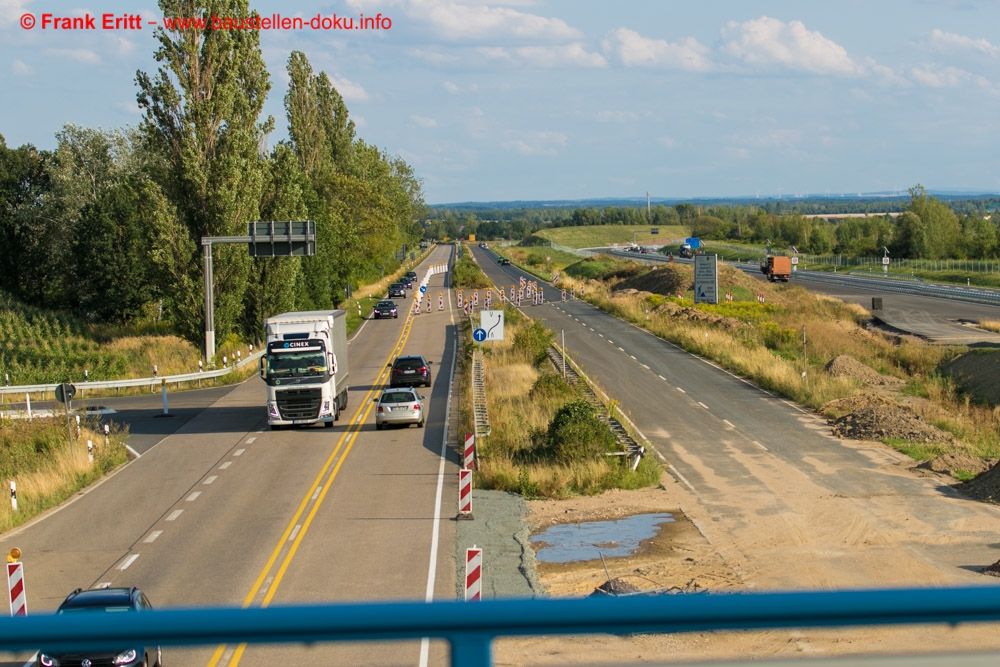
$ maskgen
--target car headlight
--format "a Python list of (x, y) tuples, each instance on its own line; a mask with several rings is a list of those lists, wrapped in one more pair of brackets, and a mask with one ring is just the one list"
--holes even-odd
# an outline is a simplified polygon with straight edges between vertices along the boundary
[(331, 401), (327, 400), (328, 401), (324, 401), (320, 414), (320, 416), (331, 414)]
[(137, 660), (138, 652), (136, 649), (130, 649), (117, 654), (113, 660), (113, 665), (128, 665), (133, 663)]
[(39, 653), (39, 662), (42, 666), (47, 667), (60, 667), (61, 663), (56, 659), (49, 656), (43, 653)]
[(280, 418), (280, 414), (278, 410), (277, 402), (268, 402), (267, 407), (269, 416), (276, 419)]

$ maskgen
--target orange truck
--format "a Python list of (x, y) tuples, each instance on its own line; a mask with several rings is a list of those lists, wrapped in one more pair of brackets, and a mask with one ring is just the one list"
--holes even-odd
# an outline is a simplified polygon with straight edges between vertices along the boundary
[(768, 256), (760, 261), (760, 266), (761, 272), (765, 274), (770, 282), (781, 281), (788, 282), (790, 278), (792, 267), (790, 257), (782, 256)]

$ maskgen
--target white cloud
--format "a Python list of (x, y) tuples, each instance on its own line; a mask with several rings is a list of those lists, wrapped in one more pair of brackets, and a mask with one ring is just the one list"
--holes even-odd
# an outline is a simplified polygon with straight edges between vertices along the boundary
[(17, 24), (19, 22), (21, 15), (28, 11), (28, 6), (34, 0), (0, 0), (0, 26)]
[(119, 55), (126, 56), (130, 55), (136, 51), (136, 43), (121, 37), (115, 37), (113, 38), (117, 45), (117, 52)]
[(466, 92), (474, 92), (478, 90), (478, 85), (474, 83), (464, 85), (464, 86), (446, 80), (441, 84), (445, 91), (451, 94), (456, 95)]
[(514, 39), (523, 40), (567, 41), (581, 38), (581, 33), (558, 18), (549, 18), (497, 5), (510, 4), (526, 4), (522, 2), (458, 2), (451, 0), (414, 0), (406, 2), (387, 0), (348, 0), (348, 5), (354, 9), (368, 14), (380, 8), (392, 19), (395, 12), (405, 15), (411, 22), (425, 24), (434, 32), (436, 37), (451, 41), (480, 41), (486, 39), (494, 42)]
[(117, 102), (114, 106), (120, 110), (131, 115), (142, 115), (142, 110), (135, 101), (129, 101), (127, 102)]
[(100, 56), (92, 50), (86, 49), (48, 49), (44, 51), (47, 55), (54, 56), (87, 64), (99, 64), (101, 60)]
[(741, 23), (731, 21), (721, 30), (723, 40), (722, 51), (745, 64), (757, 68), (782, 68), (819, 74), (828, 74), (844, 76), (857, 76), (863, 74), (865, 69), (851, 59), (844, 48), (816, 31), (809, 31), (801, 21), (786, 22), (765, 16)]
[(605, 43), (605, 49), (615, 52), (626, 66), (648, 66), (681, 69), (692, 71), (706, 71), (712, 68), (708, 58), (709, 50), (692, 37), (673, 44), (661, 39), (647, 38), (632, 30), (625, 28), (618, 28)]
[(356, 101), (363, 102), (369, 100), (369, 96), (362, 85), (351, 81), (339, 75), (332, 75), (330, 79), (337, 91), (341, 94), (345, 101)]
[(973, 74), (961, 68), (940, 66), (929, 64), (911, 68), (910, 74), (917, 83), (931, 88), (951, 88), (971, 83), (983, 88), (991, 88), (989, 80), (982, 76)]
[(597, 113), (597, 120), (600, 122), (607, 122), (624, 123), (637, 121), (639, 117), (637, 113), (629, 111), (612, 111), (608, 110)]
[(678, 147), (679, 143), (671, 137), (667, 136), (657, 137), (656, 141), (658, 144), (666, 148), (671, 149)]
[(782, 148), (786, 149), (793, 148), (801, 142), (801, 131), (792, 129), (775, 129), (765, 133), (749, 135), (737, 139), (735, 143), (741, 144), (756, 148)]
[(984, 38), (975, 39), (967, 36), (945, 32), (939, 29), (934, 29), (930, 34), (929, 43), (932, 48), (943, 52), (966, 51), (976, 51), (992, 57), (1000, 54), (1000, 49)]
[(601, 54), (586, 52), (580, 43), (554, 46), (532, 46), (509, 49), (504, 47), (478, 47), (476, 51), (487, 58), (521, 66), (548, 67), (567, 66), (604, 67), (608, 63)]
[(414, 123), (423, 128), (432, 128), (437, 126), (437, 121), (432, 118), (415, 115), (411, 115), (410, 118)]
[(457, 65), (462, 63), (461, 59), (453, 54), (446, 54), (439, 51), (426, 50), (422, 49), (410, 49), (409, 55), (429, 63), (436, 66), (451, 65)]
[(607, 60), (600, 54), (587, 52), (579, 42), (565, 45), (553, 46), (534, 46), (517, 48), (513, 51), (519, 58), (529, 64), (544, 67), (560, 66), (564, 65), (590, 67), (603, 67), (607, 65)]
[(36, 70), (19, 59), (15, 59), (11, 66), (11, 72), (17, 76), (31, 76), (35, 74)]
[(543, 131), (528, 134), (509, 142), (504, 143), (503, 147), (509, 150), (513, 150), (524, 155), (557, 155), (558, 149), (566, 146), (568, 138), (563, 132)]

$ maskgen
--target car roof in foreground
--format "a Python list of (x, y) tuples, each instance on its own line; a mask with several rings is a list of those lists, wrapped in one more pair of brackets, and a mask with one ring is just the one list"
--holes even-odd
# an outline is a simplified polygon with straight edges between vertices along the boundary
[(74, 593), (67, 597), (59, 609), (90, 607), (99, 607), (109, 605), (120, 605), (130, 603), (133, 593), (133, 589), (127, 588), (107, 588), (105, 589), (98, 589), (82, 590)]

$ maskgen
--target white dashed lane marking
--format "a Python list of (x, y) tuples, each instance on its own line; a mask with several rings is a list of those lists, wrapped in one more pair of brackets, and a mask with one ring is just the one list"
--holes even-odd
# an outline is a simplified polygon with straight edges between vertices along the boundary
[(182, 514), (183, 510), (178, 509), (171, 513), (165, 520), (168, 521), (173, 521), (175, 520)]
[(120, 565), (118, 569), (123, 571), (127, 569), (139, 556), (139, 554), (133, 554)]
[(186, 499), (187, 502), (192, 502), (198, 498), (201, 494), (201, 492), (197, 491), (189, 495)]
[(143, 541), (146, 543), (152, 543), (161, 535), (163, 531), (154, 531)]

